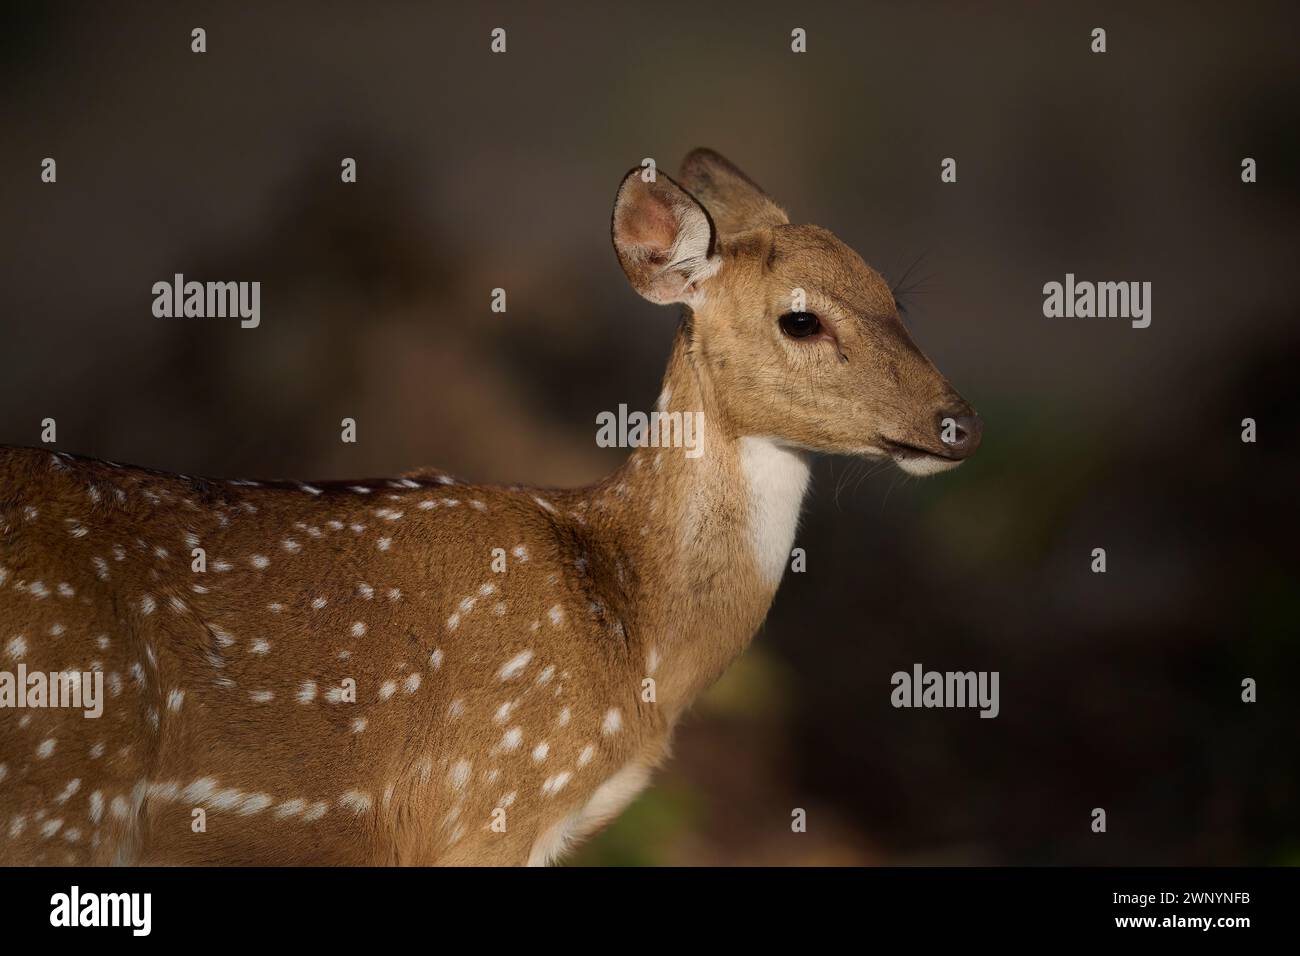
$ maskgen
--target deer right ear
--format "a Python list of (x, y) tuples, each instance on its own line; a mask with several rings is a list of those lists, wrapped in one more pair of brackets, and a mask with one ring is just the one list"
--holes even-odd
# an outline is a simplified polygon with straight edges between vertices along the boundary
[(716, 233), (709, 215), (701, 204), (663, 173), (654, 171), (650, 182), (643, 180), (644, 169), (639, 167), (626, 174), (615, 199), (611, 231), (613, 243), (621, 265), (631, 284), (643, 297), (658, 304), (678, 302), (694, 305), (702, 294), (701, 285), (717, 271), (721, 261), (715, 250)]
[(751, 229), (789, 224), (789, 217), (766, 193), (743, 172), (724, 157), (711, 149), (697, 148), (686, 157), (681, 167), (680, 178), (685, 187), (707, 207), (724, 239)]

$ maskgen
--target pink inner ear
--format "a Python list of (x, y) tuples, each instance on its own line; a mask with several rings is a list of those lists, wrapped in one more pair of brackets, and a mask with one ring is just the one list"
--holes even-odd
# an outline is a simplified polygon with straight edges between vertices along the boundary
[(642, 194), (626, 212), (623, 229), (625, 241), (630, 245), (643, 247), (652, 255), (665, 252), (675, 243), (679, 226), (671, 206), (658, 196), (645, 189)]

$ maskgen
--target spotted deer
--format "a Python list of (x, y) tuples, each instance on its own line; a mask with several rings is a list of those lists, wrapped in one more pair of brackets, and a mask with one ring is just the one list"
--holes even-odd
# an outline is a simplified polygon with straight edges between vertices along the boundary
[(394, 479), (304, 483), (197, 479), (33, 449), (0, 449), (0, 666), (103, 681), (103, 715), (94, 719), (73, 708), (0, 708), (0, 864), (548, 864), (620, 812), (664, 761), (681, 715), (746, 646), (765, 617), (791, 552), (813, 452), (891, 459), (913, 475), (953, 468), (980, 445), (981, 422), (908, 337), (887, 283), (826, 229), (796, 224), (735, 166), (711, 150), (692, 151), (675, 180), (637, 168), (622, 180), (612, 212), (612, 245), (633, 289), (654, 303), (685, 306), (656, 408), (665, 414), (703, 412), (707, 435), (698, 457), (671, 447), (638, 446), (613, 475), (589, 487), (561, 491), (466, 484), (433, 470)]

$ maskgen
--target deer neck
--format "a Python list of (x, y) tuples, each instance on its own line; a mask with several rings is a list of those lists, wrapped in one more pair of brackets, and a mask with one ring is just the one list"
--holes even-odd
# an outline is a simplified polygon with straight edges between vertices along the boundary
[(689, 416), (703, 412), (703, 433), (690, 457), (682, 447), (639, 447), (616, 473), (596, 487), (591, 513), (600, 517), (613, 551), (626, 556), (631, 569), (628, 587), (629, 606), (633, 608), (632, 652), (643, 655), (644, 675), (655, 679), (656, 701), (673, 719), (743, 651), (766, 615), (788, 562), (809, 475), (808, 455), (765, 436), (740, 435), (729, 423), (704, 363), (693, 352), (685, 326), (678, 332), (656, 411)]

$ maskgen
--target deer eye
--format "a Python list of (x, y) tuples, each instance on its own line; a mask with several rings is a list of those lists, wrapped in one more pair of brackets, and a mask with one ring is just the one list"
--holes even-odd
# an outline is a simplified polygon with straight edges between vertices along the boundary
[(779, 322), (782, 332), (787, 336), (793, 338), (803, 338), (817, 333), (821, 327), (820, 321), (816, 315), (806, 312), (791, 312), (781, 316)]

